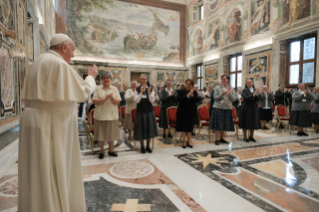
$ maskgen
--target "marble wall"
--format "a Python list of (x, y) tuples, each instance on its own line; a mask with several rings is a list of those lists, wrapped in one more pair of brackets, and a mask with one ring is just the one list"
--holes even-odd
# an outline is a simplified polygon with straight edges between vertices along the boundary
[[(14, 140), (18, 138), (19, 124), (18, 120), (22, 112), (23, 104), (20, 99), (20, 95), (22, 90), (24, 81), (28, 68), (40, 54), (40, 45), (43, 45), (42, 50), (44, 53), (47, 49), (50, 37), (55, 33), (55, 12), (53, 4), (54, 0), (0, 0), (0, 76), (0, 136), (7, 139), (0, 139), (0, 150), (10, 143)], [(40, 39), (40, 33), (42, 39)]]
[[(242, 53), (243, 73), (243, 79), (251, 77), (247, 66), (253, 62), (254, 57), (263, 60), (267, 60), (267, 73), (258, 73), (268, 85), (272, 86), (277, 89), (280, 82), (284, 82), (283, 75), (286, 69), (284, 56), (285, 52), (283, 48), (287, 40), (297, 36), (314, 32), (318, 34), (319, 18), (319, 4), (318, 0), (294, 0), (290, 1), (276, 0), (201, 0), (203, 1), (192, 0), (188, 6), (189, 21), (188, 34), (189, 38), (188, 43), (188, 54), (187, 65), (191, 74), (191, 66), (200, 63), (208, 64), (218, 60), (218, 74), (228, 72), (229, 66), (224, 60), (230, 55)], [(204, 5), (204, 19), (198, 20), (198, 5)], [(319, 79), (317, 74), (316, 84), (319, 85)], [(262, 56), (261, 52), (270, 51)], [(317, 47), (317, 56), (319, 50)], [(319, 68), (317, 62), (317, 70)], [(245, 58), (247, 55), (249, 59)]]

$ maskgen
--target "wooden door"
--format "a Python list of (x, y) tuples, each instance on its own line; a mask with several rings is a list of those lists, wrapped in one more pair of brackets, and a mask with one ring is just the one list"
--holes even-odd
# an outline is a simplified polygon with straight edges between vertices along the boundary
[(141, 74), (145, 74), (149, 76), (148, 73), (140, 72), (131, 72), (131, 82), (134, 81), (138, 82), (139, 84), (139, 79)]

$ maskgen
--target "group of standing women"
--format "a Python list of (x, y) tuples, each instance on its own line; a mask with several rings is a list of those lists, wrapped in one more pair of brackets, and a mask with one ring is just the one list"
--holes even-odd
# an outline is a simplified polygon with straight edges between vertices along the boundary
[[(266, 123), (272, 119), (272, 108), (271, 103), (274, 97), (270, 89), (264, 86), (262, 92), (255, 88), (251, 79), (247, 79), (245, 88), (238, 94), (229, 86), (230, 77), (225, 74), (221, 76), (221, 85), (216, 86), (211, 93), (211, 107), (209, 110), (211, 116), (209, 128), (215, 132), (215, 144), (228, 143), (224, 138), (224, 131), (234, 131), (233, 116), (232, 112), (233, 102), (238, 101), (240, 96), (239, 128), (243, 129), (244, 142), (252, 141), (257, 142), (254, 138), (254, 130), (261, 129), (266, 129)], [(142, 153), (152, 153), (150, 146), (150, 140), (158, 135), (157, 125), (153, 105), (155, 98), (155, 90), (153, 86), (149, 84), (148, 76), (143, 73), (140, 77), (140, 86), (137, 88), (137, 82), (133, 81), (130, 89), (126, 90), (124, 95), (126, 103), (126, 107), (124, 124), (124, 128), (128, 130), (131, 139), (132, 130), (134, 130), (134, 139), (140, 141)], [(182, 148), (193, 147), (191, 139), (197, 112), (197, 107), (202, 98), (194, 87), (194, 82), (190, 79), (186, 79), (184, 89), (174, 90), (171, 81), (167, 80), (164, 87), (159, 94), (161, 105), (159, 127), (163, 129), (163, 137), (172, 137), (171, 132), (166, 132), (168, 125), (166, 112), (167, 108), (178, 105), (176, 117), (176, 130), (182, 133)], [(95, 92), (93, 98), (96, 107), (94, 115), (94, 138), (100, 142), (100, 159), (104, 158), (104, 142), (109, 141), (109, 150), (108, 154), (111, 156), (118, 156), (114, 149), (114, 140), (119, 140), (119, 122), (118, 105), (121, 101), (121, 97), (117, 88), (111, 85), (112, 75), (108, 72), (101, 73), (103, 85), (98, 87)], [(290, 125), (294, 125), (298, 127), (298, 136), (307, 135), (303, 130), (304, 127), (311, 127), (311, 121), (316, 124), (318, 133), (319, 129), (319, 90), (317, 87), (315, 96), (301, 83), (299, 86), (299, 90), (294, 92), (292, 96), (292, 109), (290, 119)], [(274, 96), (290, 95), (281, 86), (280, 92)], [(136, 114), (134, 123), (133, 124), (131, 111), (136, 108)], [(311, 114), (311, 103), (314, 99), (314, 106)], [(249, 130), (249, 137), (246, 135)]]

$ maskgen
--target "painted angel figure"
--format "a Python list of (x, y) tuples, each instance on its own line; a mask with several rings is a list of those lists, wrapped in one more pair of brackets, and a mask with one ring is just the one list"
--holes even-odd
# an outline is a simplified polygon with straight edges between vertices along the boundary
[(253, 11), (254, 13), (252, 17), (252, 22), (251, 26), (253, 31), (258, 30), (258, 29), (263, 27), (265, 24), (269, 22), (269, 11), (268, 4), (269, 0), (262, 0), (254, 2), (254, 6)]

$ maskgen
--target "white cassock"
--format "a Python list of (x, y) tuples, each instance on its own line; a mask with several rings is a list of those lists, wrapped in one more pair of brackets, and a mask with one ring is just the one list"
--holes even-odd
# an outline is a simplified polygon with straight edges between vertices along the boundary
[(96, 87), (95, 80), (90, 75), (84, 81), (78, 74), (62, 57), (62, 56), (54, 51), (50, 51), (40, 57), (32, 66), (27, 74), (21, 98), (25, 101), (25, 109), (20, 119), (19, 153), (18, 170), (18, 212), (85, 212), (86, 210), (83, 180), (78, 133), (77, 110), (77, 102), (85, 102)]

